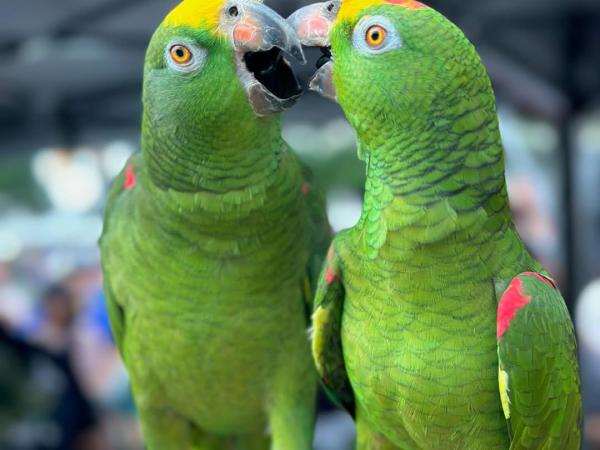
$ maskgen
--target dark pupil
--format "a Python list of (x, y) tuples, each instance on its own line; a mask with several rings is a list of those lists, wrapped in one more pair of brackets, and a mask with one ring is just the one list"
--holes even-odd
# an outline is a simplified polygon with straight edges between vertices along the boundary
[(185, 53), (183, 49), (181, 48), (177, 48), (176, 51), (176, 56), (181, 59), (183, 59), (185, 57)]
[(238, 16), (239, 12), (237, 7), (235, 5), (228, 10), (229, 15), (233, 17), (234, 17)]
[(379, 31), (373, 31), (371, 37), (373, 41), (378, 41), (380, 37), (380, 35)]

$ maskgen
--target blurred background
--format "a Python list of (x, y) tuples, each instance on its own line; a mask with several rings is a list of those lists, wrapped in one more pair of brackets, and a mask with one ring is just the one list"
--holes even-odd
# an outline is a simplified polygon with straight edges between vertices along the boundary
[[(126, 375), (112, 342), (102, 293), (97, 242), (101, 229), (103, 205), (109, 184), (131, 154), (139, 150), (143, 53), (153, 30), (177, 0), (1, 0), (0, 5), (0, 448), (8, 450), (68, 449), (139, 450), (142, 446)], [(586, 413), (586, 449), (600, 449), (600, 0), (433, 0), (428, 3), (459, 24), (478, 48), (494, 83), (507, 156), (509, 189), (517, 227), (532, 252), (542, 261), (558, 281), (578, 326)], [(354, 136), (337, 106), (309, 93), (285, 118), (284, 135), (318, 175), (328, 194), (330, 220), (336, 231), (353, 225), (360, 213), (364, 167), (356, 158)], [(324, 406), (317, 427), (317, 450), (343, 450), (351, 446), (354, 431), (349, 417)], [(274, 0), (267, 2), (285, 16), (307, 2), (297, 0)], [(314, 69), (313, 63), (299, 70), (306, 79)]]

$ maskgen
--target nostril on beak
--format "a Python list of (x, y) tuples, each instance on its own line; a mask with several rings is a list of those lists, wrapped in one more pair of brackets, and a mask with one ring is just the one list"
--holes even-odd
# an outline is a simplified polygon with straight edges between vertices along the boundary
[(239, 14), (239, 10), (237, 6), (234, 5), (230, 7), (227, 12), (230, 17), (234, 18), (238, 16)]

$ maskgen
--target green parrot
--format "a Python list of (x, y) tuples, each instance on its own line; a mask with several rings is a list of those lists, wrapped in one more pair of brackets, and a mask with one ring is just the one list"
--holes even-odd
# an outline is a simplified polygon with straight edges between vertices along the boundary
[(323, 199), (309, 173), (281, 137), (280, 112), (292, 106), (302, 91), (283, 53), (303, 59), (302, 47), (287, 21), (257, 0), (185, 0), (167, 16), (152, 38), (147, 53), (144, 72), (142, 153), (132, 157), (116, 180), (109, 195), (100, 245), (107, 303), (116, 343), (128, 370), (147, 448), (151, 450), (307, 450), (312, 449), (317, 376), (311, 356), (307, 332), (312, 304), (311, 285), (315, 285), (330, 239)]
[(312, 5), (299, 10), (288, 19), (303, 43), (324, 48), (318, 71), (310, 84), (313, 90), (338, 101), (358, 135), (359, 155), (366, 162), (367, 177), (362, 214), (356, 226), (339, 234), (333, 241), (318, 285), (313, 318), (313, 355), (325, 386), (333, 397), (356, 417), (358, 450), (421, 449), (524, 449), (573, 450), (580, 449), (582, 409), (575, 336), (567, 308), (553, 280), (525, 248), (512, 223), (506, 191), (503, 152), (491, 82), (473, 46), (456, 26), (432, 9), (414, 0), (345, 0)]

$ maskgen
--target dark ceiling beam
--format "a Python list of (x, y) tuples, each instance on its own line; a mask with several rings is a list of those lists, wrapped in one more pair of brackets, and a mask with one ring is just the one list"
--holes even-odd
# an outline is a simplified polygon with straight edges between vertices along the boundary
[[(77, 6), (68, 11), (57, 20), (43, 23), (35, 29), (34, 35), (39, 35), (51, 38), (59, 38), (65, 34), (69, 34), (73, 27), (73, 24), (83, 24), (93, 22), (118, 13), (121, 8), (130, 6), (135, 3), (140, 3), (144, 0), (106, 0), (91, 5), (88, 3), (83, 2), (76, 4)], [(0, 42), (0, 52), (9, 50), (19, 46), (21, 39), (5, 39)]]
[(123, 34), (106, 32), (99, 30), (87, 30), (83, 27), (71, 36), (74, 36), (93, 39), (103, 43), (109, 47), (113, 47), (122, 50), (128, 50), (135, 51), (138, 53), (144, 53), (148, 45), (151, 35), (151, 33), (136, 34), (132, 33)]
[(53, 33), (56, 37), (60, 37), (75, 34), (86, 25), (118, 14), (121, 9), (126, 8), (130, 8), (138, 4), (147, 3), (147, 0), (107, 0), (106, 2), (94, 8), (82, 11), (76, 18), (70, 20)]
[(600, 15), (600, 2), (596, 0), (573, 0), (563, 1), (533, 0), (521, 1), (509, 1), (468, 3), (464, 11), (464, 15), (473, 19), (484, 21), (496, 26), (511, 25), (537, 25), (554, 26), (567, 15), (574, 13), (582, 13), (591, 18), (599, 19)]

